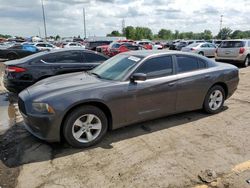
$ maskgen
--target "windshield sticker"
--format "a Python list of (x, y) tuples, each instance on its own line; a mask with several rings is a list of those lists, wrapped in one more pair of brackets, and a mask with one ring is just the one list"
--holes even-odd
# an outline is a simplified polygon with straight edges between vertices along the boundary
[(141, 60), (140, 58), (133, 56), (131, 56), (127, 59), (137, 62)]

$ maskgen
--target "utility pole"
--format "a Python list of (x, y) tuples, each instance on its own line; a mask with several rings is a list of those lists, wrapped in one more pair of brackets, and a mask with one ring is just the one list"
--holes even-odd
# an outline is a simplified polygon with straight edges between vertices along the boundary
[(44, 26), (45, 40), (46, 41), (47, 40), (47, 36), (46, 23), (45, 14), (44, 7), (43, 0), (41, 0), (42, 8), (43, 18)]
[(122, 22), (122, 34), (125, 34), (125, 19), (123, 17)]
[(220, 34), (221, 34), (220, 38), (222, 39), (222, 31), (221, 33), (222, 29), (223, 17), (223, 15), (221, 15), (220, 24)]
[(86, 39), (86, 25), (85, 12), (85, 8), (83, 8), (83, 14), (84, 28), (84, 39)]
[(40, 27), (38, 27), (39, 35), (40, 38), (41, 36)]

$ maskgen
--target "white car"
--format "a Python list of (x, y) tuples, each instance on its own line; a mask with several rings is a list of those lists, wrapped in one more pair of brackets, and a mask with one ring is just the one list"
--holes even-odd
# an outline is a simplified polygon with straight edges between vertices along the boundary
[(41, 43), (34, 43), (34, 47), (35, 45), (38, 49), (43, 51), (44, 50), (59, 49), (59, 48), (51, 44), (47, 43), (43, 43), (39, 42)]
[(78, 47), (79, 48), (80, 47), (84, 48), (86, 47), (80, 44), (81, 43), (73, 42), (69, 42), (65, 44), (64, 43), (63, 48), (67, 48)]
[(215, 55), (216, 50), (217, 48), (214, 44), (210, 43), (206, 43), (206, 42), (204, 43), (193, 43), (187, 46), (182, 48), (181, 51), (184, 52), (190, 52), (199, 54), (205, 56), (210, 57), (214, 57)]

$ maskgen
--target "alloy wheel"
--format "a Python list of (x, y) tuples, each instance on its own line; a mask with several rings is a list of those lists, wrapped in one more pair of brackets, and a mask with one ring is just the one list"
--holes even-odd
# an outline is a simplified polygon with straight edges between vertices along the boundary
[(102, 124), (101, 121), (96, 115), (92, 114), (85, 114), (77, 119), (74, 123), (72, 127), (72, 133), (74, 138), (79, 142), (84, 143), (88, 143), (94, 140), (98, 137), (100, 133), (102, 128)]
[(216, 110), (220, 108), (223, 102), (223, 95), (221, 91), (219, 90), (215, 90), (210, 94), (209, 101), (209, 105), (210, 109), (215, 111)]

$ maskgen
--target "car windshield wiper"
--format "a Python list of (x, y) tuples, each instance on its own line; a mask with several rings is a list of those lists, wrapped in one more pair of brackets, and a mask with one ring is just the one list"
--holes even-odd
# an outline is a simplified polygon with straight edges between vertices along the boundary
[(103, 78), (98, 74), (93, 72), (87, 72), (90, 74), (94, 75), (99, 78)]

